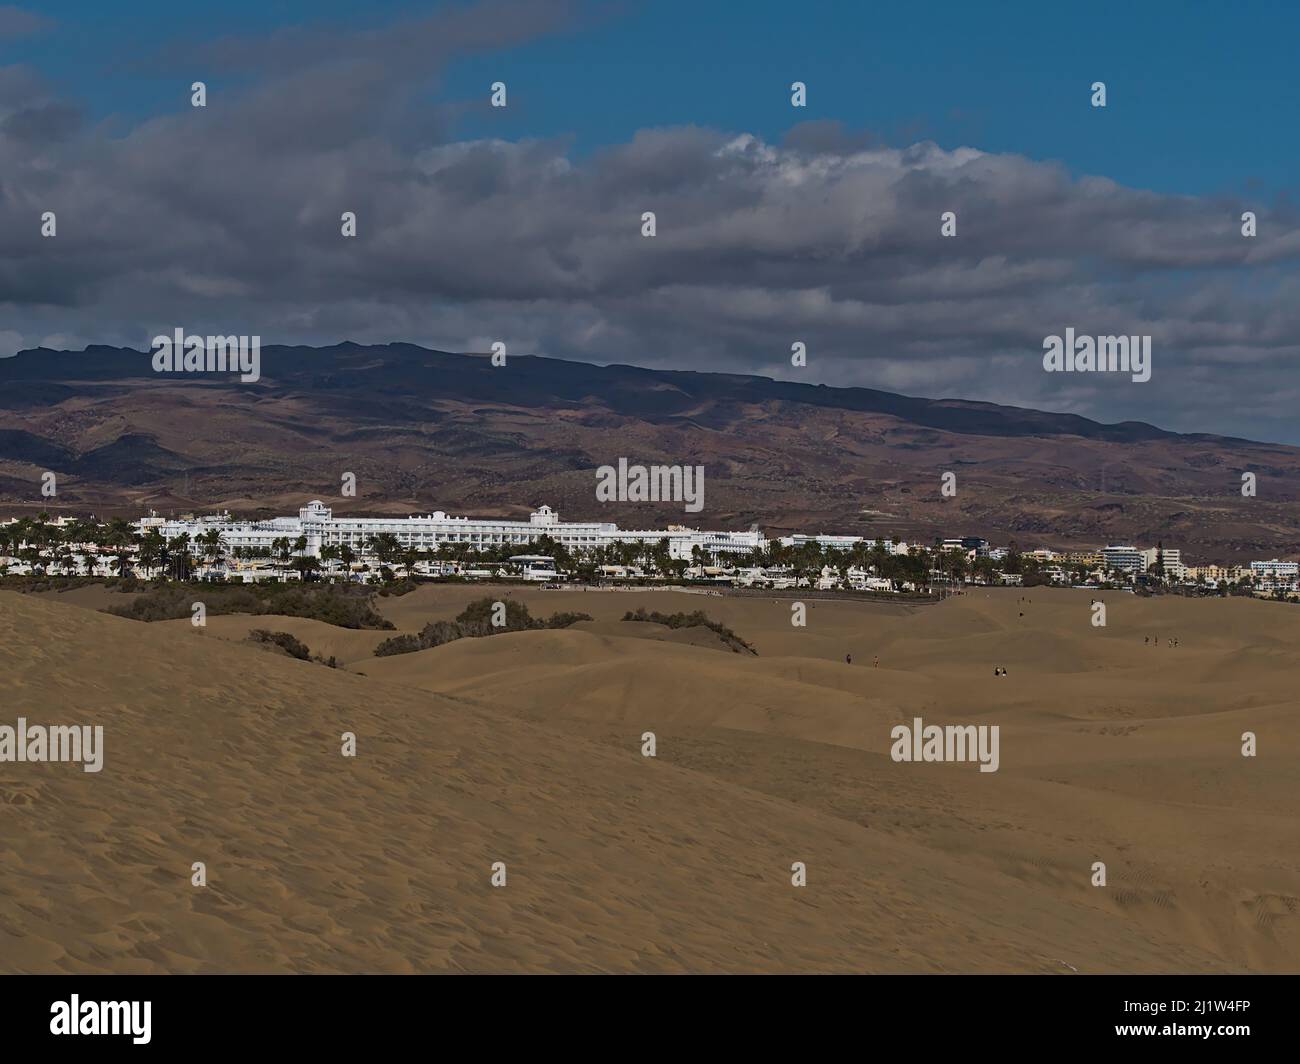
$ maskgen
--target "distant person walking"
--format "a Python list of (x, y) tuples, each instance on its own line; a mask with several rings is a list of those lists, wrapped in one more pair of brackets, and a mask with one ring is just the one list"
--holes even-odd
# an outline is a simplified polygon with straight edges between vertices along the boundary
[(851, 654), (846, 654), (845, 660), (848, 665), (852, 665), (852, 658)]

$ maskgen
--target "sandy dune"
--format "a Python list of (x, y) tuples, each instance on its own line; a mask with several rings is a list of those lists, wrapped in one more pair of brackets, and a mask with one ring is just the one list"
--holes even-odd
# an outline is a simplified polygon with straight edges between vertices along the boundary
[(289, 633), (306, 645), (312, 653), (326, 659), (333, 657), (340, 663), (363, 663), (373, 661), (375, 646), (397, 633), (389, 631), (347, 629), (312, 619), (266, 614), (254, 616), (238, 614), (209, 616), (202, 631), (196, 630), (189, 619), (156, 622), (159, 627), (173, 629), (178, 635), (190, 633), (233, 642), (246, 642), (253, 629)]
[[(184, 621), (147, 625), (96, 613), (73, 600), (0, 594), (5, 723), (104, 724), (105, 770), (91, 775), (72, 764), (0, 763), (0, 809), (7, 852), (0, 869), (0, 970), (21, 972), (800, 971), (935, 972), (1300, 971), (1300, 722), (1297, 704), (1300, 610), (1268, 602), (1143, 599), (1107, 593), (1108, 626), (1092, 628), (1087, 591), (978, 592), (928, 607), (817, 601), (804, 629), (790, 626), (790, 602), (665, 593), (515, 591), (536, 616), (576, 609), (595, 618), (567, 630), (508, 634), (380, 660), (370, 650), (390, 633), (348, 631), (296, 618), (213, 617), (201, 633)], [(917, 715), (930, 722), (999, 725), (1001, 768), (982, 774), (974, 764), (900, 764), (890, 760), (890, 728)], [(428, 586), (376, 605), (403, 632), (455, 615), (484, 589)], [(622, 622), (624, 612), (638, 609), (703, 610), (756, 645), (759, 657), (731, 653), (700, 631)], [(315, 652), (348, 662), (341, 670), (270, 654), (243, 641), (252, 627), (292, 632)], [(341, 732), (358, 734), (358, 757), (340, 757)], [(1241, 733), (1259, 735), (1259, 757), (1240, 756)], [(1109, 886), (1090, 886), (1090, 864), (1107, 863)], [(640, 756), (640, 735), (657, 734), (658, 758)], [(208, 887), (190, 885), (192, 862), (208, 864)], [(791, 862), (807, 863), (808, 886), (791, 886)], [(493, 861), (507, 863), (507, 886), (490, 886)]]

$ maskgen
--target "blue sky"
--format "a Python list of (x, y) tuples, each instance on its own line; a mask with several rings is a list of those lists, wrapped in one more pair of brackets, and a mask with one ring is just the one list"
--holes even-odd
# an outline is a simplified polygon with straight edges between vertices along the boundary
[[(467, 136), (573, 136), (578, 154), (626, 139), (643, 127), (696, 124), (778, 138), (797, 119), (834, 119), (898, 145), (931, 138), (946, 149), (964, 145), (1061, 161), (1075, 173), (1104, 174), (1125, 185), (1168, 193), (1277, 195), (1294, 188), (1300, 167), (1300, 138), (1292, 136), (1300, 106), (1300, 77), (1295, 76), (1295, 41), (1300, 38), (1300, 5), (1280, 3), (913, 4), (754, 0), (746, 3), (630, 2), (580, 6), (573, 27), (498, 55), (465, 57), (452, 65), (430, 96), (445, 99), (480, 99), (486, 84), (501, 78), (511, 87), (511, 109), (467, 119), (458, 131)], [(32, 62), (98, 116), (117, 114), (133, 119), (177, 108), (177, 78), (156, 56), (163, 45), (186, 75), (186, 46), (230, 34), (253, 35), (309, 22), (361, 29), (449, 6), (393, 0), (288, 2), (136, 0), (126, 8), (96, 0), (21, 5), (56, 21), (50, 32), (0, 44), (0, 62)], [(806, 112), (789, 108), (788, 84), (795, 79), (810, 86)], [(1109, 101), (1104, 112), (1087, 106), (1092, 81), (1107, 82)]]

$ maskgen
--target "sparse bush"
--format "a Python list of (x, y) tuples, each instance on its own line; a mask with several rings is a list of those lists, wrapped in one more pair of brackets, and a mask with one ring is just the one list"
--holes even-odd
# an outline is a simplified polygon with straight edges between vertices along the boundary
[[(542, 626), (541, 622), (533, 619), (527, 605), (513, 600), (500, 600), (486, 597), (469, 603), (456, 619), (464, 635), (475, 636), (491, 635), (505, 631), (520, 631)], [(505, 623), (500, 626), (493, 626), (492, 621), (497, 601), (502, 601), (505, 608)]]
[(525, 604), (514, 601), (505, 601), (505, 624), (498, 626), (491, 622), (498, 600), (490, 596), (470, 602), (454, 621), (434, 621), (426, 625), (418, 635), (401, 635), (386, 640), (377, 646), (374, 652), (376, 656), (388, 656), (433, 648), (463, 638), (480, 638), (517, 631), (566, 628), (575, 623), (592, 619), (588, 614), (573, 612), (556, 613), (546, 620), (534, 619)]
[(419, 635), (403, 634), (386, 639), (376, 646), (374, 656), (389, 656), (418, 651), (425, 648)]
[(545, 626), (550, 629), (562, 629), (583, 621), (589, 621), (593, 619), (590, 615), (584, 613), (568, 611), (555, 613), (545, 622)]
[(197, 600), (204, 602), (209, 615), (237, 614), (294, 616), (317, 620), (343, 628), (391, 630), (395, 627), (373, 609), (370, 591), (345, 586), (322, 584), (308, 586), (250, 585), (227, 586), (218, 584), (195, 585), (168, 583), (155, 586), (128, 604), (108, 607), (106, 612), (131, 619), (151, 622), (190, 617), (192, 603)]
[(634, 611), (628, 611), (622, 619), (626, 621), (658, 623), (672, 629), (696, 627), (704, 627), (714, 632), (733, 652), (741, 653), (758, 654), (753, 646), (744, 640), (728, 627), (712, 620), (702, 611), (687, 613), (664, 614), (656, 611), (648, 612), (642, 607)]
[(308, 647), (291, 634), (286, 632), (261, 629), (255, 629), (249, 632), (249, 639), (255, 642), (272, 645), (278, 647), (294, 658), (306, 661), (311, 660), (311, 655)]

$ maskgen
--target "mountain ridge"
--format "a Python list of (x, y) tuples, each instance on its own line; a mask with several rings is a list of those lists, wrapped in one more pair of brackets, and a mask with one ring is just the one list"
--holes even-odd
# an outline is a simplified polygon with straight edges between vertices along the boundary
[[(530, 355), (511, 356), (498, 368), (486, 356), (435, 351), (412, 344), (362, 345), (348, 341), (325, 348), (272, 345), (262, 349), (261, 380), (242, 384), (234, 374), (155, 374), (148, 352), (100, 345), (76, 353), (32, 348), (0, 363), (0, 503), (15, 511), (131, 513), (223, 507), (256, 516), (292, 510), (309, 498), (325, 498), (341, 512), (408, 513), (433, 509), (518, 518), (543, 501), (571, 516), (643, 527), (672, 523), (921, 538), (973, 534), (1004, 542), (1066, 546), (1133, 540), (1183, 547), (1207, 561), (1300, 551), (1300, 447), (1200, 433), (1182, 434), (1142, 422), (1107, 424), (1082, 417), (962, 399), (924, 399), (868, 388), (839, 388), (755, 376), (575, 362)], [(703, 464), (708, 484), (704, 512), (689, 515), (673, 504), (597, 503), (594, 470), (622, 458), (646, 464)], [(57, 500), (39, 497), (40, 474), (49, 469), (60, 478)], [(344, 472), (358, 475), (357, 497), (338, 495)], [(1243, 472), (1257, 474), (1259, 496), (1241, 496)], [(941, 495), (941, 476), (956, 475), (956, 498)]]
[[(1116, 440), (1179, 437), (1268, 445), (1273, 441), (1260, 441), (1209, 433), (1181, 433), (1141, 421), (1105, 422), (1080, 415), (950, 396), (934, 399), (857, 386), (836, 386), (788, 381), (756, 374), (740, 374), (711, 371), (658, 369), (616, 362), (600, 364), (535, 355), (510, 356), (507, 363), (559, 367), (579, 367), (578, 372), (607, 371), (630, 377), (642, 376), (676, 382), (700, 380), (723, 382), (748, 389), (751, 400), (773, 399), (868, 412), (907, 415), (923, 424), (916, 416), (930, 410), (994, 413), (1044, 426), (1051, 435), (1075, 435)], [(262, 348), (263, 354), (310, 352), (314, 355), (335, 351), (411, 351), (446, 359), (486, 359), (486, 354), (444, 351), (403, 342), (380, 345), (362, 345), (350, 340), (321, 347), (306, 345), (269, 345)], [(40, 347), (21, 350), (11, 358), (15, 363), (27, 356), (82, 356), (104, 352), (140, 360), (139, 372), (129, 379), (155, 379), (159, 377), (149, 365), (150, 352), (108, 345), (89, 345), (81, 352)], [(968, 432), (989, 431), (997, 426), (988, 423), (967, 427)], [(184, 375), (210, 379), (230, 375), (204, 372)], [(961, 425), (948, 422), (933, 426), (963, 432)], [(40, 370), (23, 379), (43, 380), (45, 373)], [(872, 401), (854, 405), (849, 399), (868, 396)], [(840, 402), (822, 401), (828, 393), (840, 398)], [(1058, 420), (1062, 427), (1053, 431), (1049, 424)], [(24, 369), (35, 365), (30, 359), (22, 364)], [(1066, 432), (1067, 424), (1077, 431)]]

